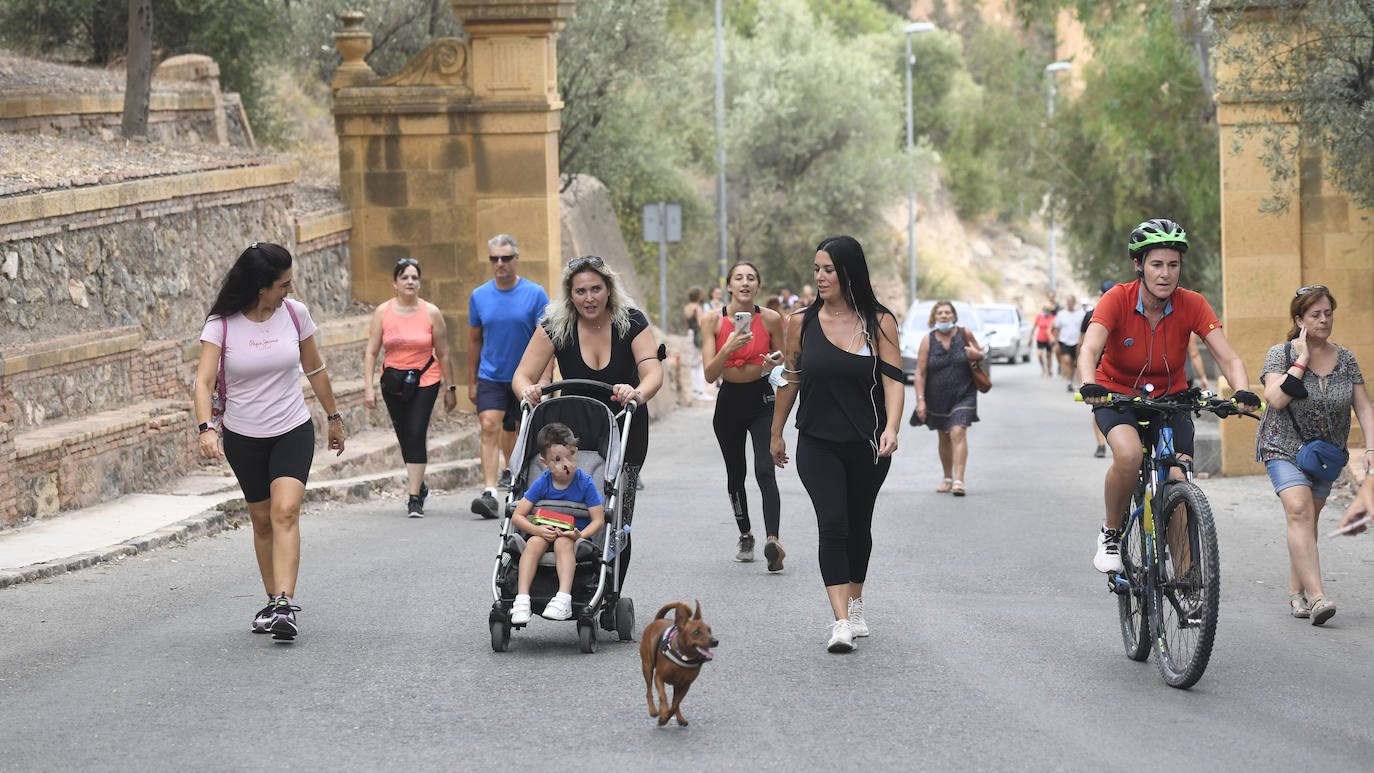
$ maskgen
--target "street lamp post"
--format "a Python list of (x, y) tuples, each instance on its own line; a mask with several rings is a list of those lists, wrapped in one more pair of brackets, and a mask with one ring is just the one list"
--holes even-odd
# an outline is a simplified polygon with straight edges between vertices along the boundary
[[(917, 22), (906, 25), (904, 29), (905, 35), (906, 121), (906, 148), (909, 162), (914, 150), (912, 71), (914, 60), (911, 44), (911, 36), (915, 33), (933, 31), (936, 27), (930, 22)], [(917, 281), (915, 239), (915, 180), (910, 179), (908, 191), (908, 232), (909, 288), (910, 302), (914, 303), (917, 298)]]
[(723, 0), (716, 0), (715, 5), (715, 120), (717, 144), (716, 155), (718, 169), (717, 182), (718, 252), (720, 286), (724, 287), (727, 269), (727, 218), (724, 128), (724, 113), (725, 109), (723, 77)]
[[(1051, 292), (1056, 292), (1056, 227), (1053, 189), (1051, 187), (1049, 201), (1049, 288)], [(1052, 143), (1053, 132), (1055, 85), (1055, 74), (1069, 69), (1071, 65), (1066, 61), (1058, 61), (1047, 65), (1044, 69), (1048, 85), (1048, 129)]]

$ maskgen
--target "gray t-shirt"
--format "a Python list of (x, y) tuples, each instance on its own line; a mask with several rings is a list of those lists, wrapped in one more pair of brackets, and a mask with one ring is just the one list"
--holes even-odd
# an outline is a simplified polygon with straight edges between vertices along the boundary
[[(1354, 356), (1348, 349), (1337, 345), (1338, 356), (1336, 365), (1329, 376), (1321, 376), (1309, 370), (1305, 372), (1302, 380), (1309, 397), (1292, 400), (1284, 410), (1268, 409), (1257, 431), (1257, 459), (1264, 462), (1279, 459), (1293, 462), (1300, 447), (1307, 440), (1321, 439), (1343, 448), (1347, 447), (1351, 424), (1351, 410), (1355, 385), (1363, 385), (1365, 380)], [(1273, 346), (1268, 352), (1261, 375), (1274, 373), (1282, 376), (1296, 358), (1296, 352), (1286, 343)]]

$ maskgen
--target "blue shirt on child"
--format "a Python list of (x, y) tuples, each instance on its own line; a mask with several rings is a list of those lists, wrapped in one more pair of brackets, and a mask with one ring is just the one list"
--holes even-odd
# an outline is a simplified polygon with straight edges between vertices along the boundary
[[(534, 504), (541, 500), (554, 500), (583, 503), (589, 508), (603, 503), (603, 499), (591, 477), (582, 470), (578, 469), (568, 487), (560, 490), (554, 486), (550, 472), (546, 469), (526, 491), (523, 498)], [(585, 528), (590, 522), (589, 518), (576, 518), (575, 525), (579, 530)]]

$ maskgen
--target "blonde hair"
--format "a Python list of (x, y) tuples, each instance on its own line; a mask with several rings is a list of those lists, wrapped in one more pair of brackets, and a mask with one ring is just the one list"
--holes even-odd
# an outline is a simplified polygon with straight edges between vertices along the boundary
[(615, 332), (623, 337), (630, 327), (629, 311), (634, 307), (634, 302), (621, 288), (618, 274), (599, 256), (585, 256), (570, 260), (564, 267), (559, 285), (559, 295), (546, 306), (544, 317), (547, 332), (556, 350), (564, 349), (572, 343), (578, 313), (571, 296), (571, 283), (575, 275), (589, 271), (598, 274), (607, 287), (607, 307)]
[(954, 322), (958, 322), (958, 313), (951, 300), (939, 300), (932, 307), (929, 315), (928, 326), (933, 328), (935, 324), (935, 317), (937, 310), (944, 306), (948, 306), (954, 315)]

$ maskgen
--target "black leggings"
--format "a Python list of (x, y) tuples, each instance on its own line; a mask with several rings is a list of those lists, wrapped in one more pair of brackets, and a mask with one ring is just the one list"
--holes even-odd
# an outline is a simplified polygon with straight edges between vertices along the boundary
[(872, 546), (871, 525), (876, 498), (890, 468), (891, 457), (880, 457), (874, 465), (873, 448), (868, 442), (840, 443), (823, 440), (801, 433), (797, 441), (796, 458), (798, 474), (812, 500), (817, 519), (819, 535), (819, 562), (824, 584), (828, 586), (865, 582)]
[(745, 483), (747, 472), (745, 440), (748, 434), (753, 444), (755, 477), (761, 492), (765, 528), (767, 537), (778, 537), (780, 524), (780, 499), (770, 447), (775, 398), (772, 387), (763, 379), (745, 383), (722, 382), (717, 395), (713, 426), (725, 463), (727, 475), (727, 490), (740, 534), (751, 532), (751, 527)]
[(441, 384), (437, 382), (429, 386), (417, 387), (411, 400), (403, 401), (400, 396), (381, 391), (400, 445), (403, 461), (407, 464), (427, 464), (427, 431), (433, 409)]

